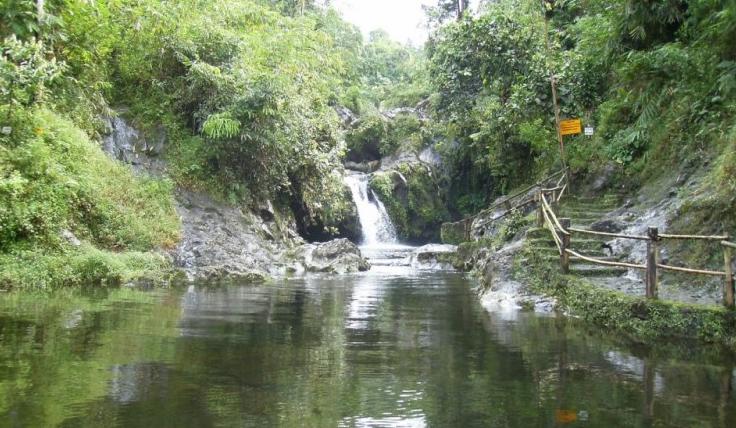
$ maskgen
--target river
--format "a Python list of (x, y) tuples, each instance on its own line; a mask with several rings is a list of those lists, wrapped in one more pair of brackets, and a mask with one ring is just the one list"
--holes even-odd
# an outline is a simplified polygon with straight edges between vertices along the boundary
[(380, 269), (357, 275), (300, 278), (261, 285), (193, 286), (146, 290), (122, 288), (59, 291), (49, 295), (13, 294), (0, 297), (0, 426), (76, 426), (207, 427), (211, 426), (294, 427), (655, 426), (736, 427), (736, 401), (732, 393), (734, 360), (728, 353), (702, 346), (635, 345), (616, 335), (601, 333), (563, 316), (525, 312), (488, 313), (479, 304), (471, 282), (457, 273)]

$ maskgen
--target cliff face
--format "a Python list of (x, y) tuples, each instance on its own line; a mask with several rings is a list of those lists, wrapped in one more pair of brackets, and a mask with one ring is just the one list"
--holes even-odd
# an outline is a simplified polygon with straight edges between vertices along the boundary
[[(181, 239), (177, 247), (169, 252), (174, 265), (182, 270), (190, 280), (250, 279), (255, 280), (307, 271), (345, 272), (368, 269), (366, 263), (355, 246), (346, 241), (336, 241), (315, 245), (307, 244), (298, 232), (298, 224), (289, 208), (280, 208), (268, 201), (262, 201), (256, 206), (246, 206), (219, 201), (206, 193), (178, 187), (175, 191), (176, 210), (181, 220)], [(149, 137), (140, 132), (120, 118), (109, 119), (109, 134), (103, 139), (103, 150), (112, 157), (131, 166), (139, 174), (166, 176), (166, 135), (162, 132)], [(336, 246), (340, 251), (329, 250)]]

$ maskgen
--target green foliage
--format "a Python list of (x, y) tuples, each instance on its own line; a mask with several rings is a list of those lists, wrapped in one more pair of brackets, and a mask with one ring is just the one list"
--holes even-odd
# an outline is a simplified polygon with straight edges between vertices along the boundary
[(530, 224), (530, 221), (528, 217), (524, 216), (522, 212), (516, 209), (512, 209), (506, 216), (501, 223), (497, 233), (493, 236), (499, 243), (499, 248), (503, 243), (508, 242), (516, 236), (519, 232)]
[(80, 248), (70, 249), (52, 253), (40, 250), (24, 250), (11, 253), (0, 253), (0, 289), (7, 290), (13, 289), (30, 290), (50, 290), (62, 287), (81, 286), (95, 284), (120, 285), (132, 281), (147, 281), (162, 282), (170, 273), (170, 263), (162, 256), (154, 253), (130, 251), (121, 253), (98, 249), (88, 244), (83, 244)]
[[(445, 125), (443, 153), (450, 166), (452, 205), (458, 211), (470, 210), (491, 200), (494, 196), (559, 166), (548, 75), (555, 74), (562, 117), (581, 117), (584, 123), (597, 125), (595, 137), (565, 137), (567, 162), (577, 174), (595, 171), (605, 164), (618, 163), (624, 176), (635, 177), (640, 181), (671, 170), (673, 164), (688, 162), (690, 157), (718, 158), (725, 145), (714, 144), (734, 124), (736, 76), (736, 52), (732, 41), (736, 35), (736, 3), (722, 0), (558, 1), (543, 14), (539, 2), (520, 0), (488, 2), (478, 17), (467, 16), (436, 31), (427, 47), (436, 119)], [(544, 16), (548, 17), (549, 32), (545, 35)]]
[[(49, 84), (59, 77), (65, 67), (63, 63), (57, 63), (56, 58), (48, 59), (49, 52), (42, 42), (38, 41), (22, 42), (12, 35), (2, 41), (0, 48), (0, 97), (2, 97), (2, 103), (9, 105), (11, 108), (28, 107), (42, 101), (46, 94), (46, 89)], [(7, 110), (9, 115), (11, 110)]]
[[(437, 116), (450, 125), (454, 135), (447, 135), (459, 142), (446, 154), (455, 172), (452, 178), (455, 186), (466, 191), (452, 192), (456, 198), (453, 202), (456, 208), (460, 206), (462, 194), (481, 194), (483, 199), (488, 199), (494, 194), (519, 184), (526, 177), (525, 172), (533, 170), (535, 153), (547, 158), (555, 148), (554, 143), (540, 144), (539, 140), (550, 133), (552, 112), (544, 60), (543, 41), (539, 16), (529, 12), (527, 8), (518, 8), (516, 2), (508, 1), (487, 6), (486, 13), (477, 18), (467, 16), (458, 22), (443, 27), (428, 48), (431, 80), (438, 93), (435, 104)], [(519, 123), (528, 123), (522, 136), (519, 127)]]
[(416, 115), (409, 113), (399, 113), (393, 119), (389, 119), (379, 112), (373, 110), (361, 116), (357, 124), (347, 132), (345, 137), (348, 149), (356, 154), (360, 159), (375, 159), (379, 157), (394, 154), (402, 145), (409, 149), (417, 149), (423, 144), (423, 124)]
[(68, 121), (46, 110), (21, 111), (14, 123), (12, 136), (0, 137), (0, 245), (0, 252), (11, 253), (19, 249), (47, 248), (51, 250), (60, 250), (66, 245), (61, 237), (62, 231), (69, 230), (82, 239), (104, 248), (119, 250), (145, 250), (173, 246), (178, 239), (178, 218), (174, 211), (170, 183), (158, 180), (134, 177), (129, 168), (113, 162), (81, 131)]
[(209, 138), (217, 140), (218, 139), (229, 139), (238, 135), (241, 127), (240, 121), (234, 119), (230, 113), (226, 112), (227, 113), (214, 114), (208, 117), (202, 126), (203, 133)]
[(358, 59), (358, 69), (361, 87), (353, 90), (360, 101), (346, 104), (358, 113), (369, 113), (372, 108), (387, 109), (397, 107), (413, 107), (430, 95), (430, 88), (426, 71), (426, 58), (421, 50), (411, 46), (403, 45), (394, 41), (383, 31), (373, 31), (370, 36), (368, 43), (364, 46)]
[(40, 30), (38, 21), (37, 12), (34, 2), (29, 0), (4, 0), (0, 5), (0, 33), (0, 37), (6, 37), (10, 35), (16, 35), (23, 37), (32, 35)]
[[(355, 70), (344, 62), (353, 57), (357, 39), (337, 40), (332, 37), (352, 35), (352, 30), (330, 13), (311, 13), (291, 19), (255, 2), (242, 0), (209, 2), (185, 1), (173, 6), (148, 3), (121, 12), (119, 19), (129, 21), (120, 45), (135, 47), (123, 50), (117, 64), (121, 71), (120, 94), (144, 122), (154, 122), (162, 114), (151, 110), (161, 107), (176, 114), (170, 132), (183, 138), (168, 155), (178, 180), (200, 187), (207, 187), (235, 201), (259, 198), (303, 201), (310, 213), (324, 212), (335, 201), (328, 198), (343, 196), (341, 183), (332, 177), (342, 153), (337, 137), (338, 119), (330, 103), (340, 97)], [(185, 129), (192, 129), (201, 136), (201, 140), (187, 137)]]

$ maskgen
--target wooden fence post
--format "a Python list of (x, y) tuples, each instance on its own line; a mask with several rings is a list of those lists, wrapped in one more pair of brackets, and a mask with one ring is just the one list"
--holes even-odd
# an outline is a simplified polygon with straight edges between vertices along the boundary
[[(570, 235), (561, 231), (560, 233), (561, 243), (561, 255), (560, 253), (561, 269), (563, 274), (568, 274), (569, 272), (570, 255), (566, 250), (570, 248)], [(560, 225), (567, 231), (570, 229), (571, 221), (569, 218), (560, 218)]]
[(537, 226), (539, 227), (543, 227), (544, 225), (544, 220), (542, 196), (541, 190), (537, 190), (537, 192), (535, 198), (538, 206), (537, 215)]
[(723, 286), (723, 293), (724, 305), (728, 308), (734, 308), (734, 278), (732, 268), (732, 248), (726, 245), (722, 245), (723, 249), (724, 259), (725, 274)]
[(649, 227), (648, 232), (647, 250), (646, 271), (646, 298), (656, 299), (658, 296), (658, 289), (657, 266), (659, 257), (658, 252), (658, 243), (659, 237), (658, 232), (658, 228), (654, 227)]

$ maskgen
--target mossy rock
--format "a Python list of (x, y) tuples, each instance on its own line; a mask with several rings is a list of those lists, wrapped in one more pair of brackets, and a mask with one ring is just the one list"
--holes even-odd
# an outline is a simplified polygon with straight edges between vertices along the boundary
[(443, 223), (441, 226), (441, 243), (447, 244), (458, 245), (466, 241), (465, 229), (466, 229), (464, 222), (456, 222), (452, 223)]
[(432, 169), (423, 164), (415, 163), (401, 163), (394, 169), (387, 171), (375, 173), (372, 177), (370, 185), (384, 204), (393, 222), (402, 241), (410, 243), (416, 243), (439, 242), (441, 224), (449, 218), (444, 197), (434, 180), (434, 173)]

